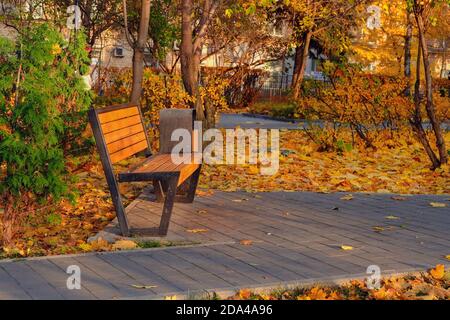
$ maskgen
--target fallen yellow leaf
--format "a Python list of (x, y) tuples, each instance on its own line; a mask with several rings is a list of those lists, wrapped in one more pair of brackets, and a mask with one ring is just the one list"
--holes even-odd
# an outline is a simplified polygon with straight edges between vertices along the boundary
[(354, 198), (352, 194), (349, 194), (343, 197), (341, 197), (341, 200), (345, 200), (348, 201), (353, 199)]
[(399, 220), (400, 218), (396, 216), (391, 215), (389, 216), (384, 217), (389, 220)]
[(242, 240), (241, 239), (240, 244), (245, 246), (249, 246), (253, 244), (253, 241), (251, 240)]
[(155, 285), (130, 285), (133, 287), (139, 289), (148, 289), (157, 288), (157, 286)]
[(255, 175), (259, 174), (259, 170), (257, 166), (250, 166), (248, 170), (249, 174), (254, 175)]
[(445, 273), (445, 268), (443, 264), (440, 264), (435, 267), (435, 268), (430, 270), (430, 275), (431, 273), (432, 277), (438, 280), (442, 279), (444, 277)]
[(113, 250), (128, 250), (133, 249), (137, 247), (137, 245), (134, 241), (128, 240), (119, 240), (115, 242), (112, 247)]
[(208, 232), (208, 230), (206, 229), (190, 229), (186, 230), (187, 232), (192, 233), (201, 233)]
[(241, 299), (246, 300), (248, 300), (250, 298), (251, 294), (250, 290), (246, 289), (243, 289), (239, 291), (238, 295)]
[(435, 208), (442, 208), (447, 207), (447, 204), (443, 203), (435, 202), (431, 202), (430, 205)]
[(236, 202), (240, 202), (247, 201), (250, 199), (244, 198), (240, 199), (234, 199), (231, 201)]
[(351, 246), (343, 245), (342, 244), (341, 249), (345, 251), (349, 251), (355, 249)]

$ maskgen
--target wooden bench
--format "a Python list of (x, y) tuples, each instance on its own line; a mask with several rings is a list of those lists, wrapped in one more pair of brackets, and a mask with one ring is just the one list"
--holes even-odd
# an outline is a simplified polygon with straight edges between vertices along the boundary
[[(152, 155), (149, 139), (146, 133), (142, 115), (140, 108), (134, 105), (120, 105), (97, 109), (90, 109), (89, 118), (96, 142), (97, 147), (111, 194), (122, 236), (130, 236), (130, 228), (119, 190), (118, 183), (125, 182), (149, 181), (153, 182), (156, 197), (158, 202), (164, 202), (161, 220), (158, 232), (162, 237), (167, 234), (174, 202), (184, 202), (189, 203), (193, 202), (202, 165), (191, 163), (177, 164), (173, 162), (170, 154), (174, 145), (179, 142), (170, 141), (173, 130), (181, 128), (186, 129), (193, 135), (194, 112), (190, 109), (165, 109), (160, 111), (160, 154)], [(140, 163), (117, 175), (113, 172), (113, 164), (130, 157), (141, 152), (145, 153), (146, 159)], [(186, 192), (182, 195), (177, 195), (177, 191), (181, 185), (185, 185), (181, 189)]]

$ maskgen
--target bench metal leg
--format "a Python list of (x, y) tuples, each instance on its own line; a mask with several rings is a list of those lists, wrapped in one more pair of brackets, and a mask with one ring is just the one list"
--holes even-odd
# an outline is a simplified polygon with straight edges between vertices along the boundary
[(123, 205), (120, 194), (118, 190), (117, 186), (110, 186), (110, 190), (117, 217), (122, 235), (126, 237), (130, 237), (130, 230), (128, 221), (124, 206)]
[(179, 177), (178, 176), (170, 178), (166, 181), (167, 185), (167, 189), (165, 193), (165, 197), (163, 210), (159, 230), (159, 235), (163, 236), (167, 235), (174, 203), (178, 181)]

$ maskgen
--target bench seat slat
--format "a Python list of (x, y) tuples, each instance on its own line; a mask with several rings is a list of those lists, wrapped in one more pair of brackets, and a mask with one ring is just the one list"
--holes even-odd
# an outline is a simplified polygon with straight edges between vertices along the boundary
[(187, 179), (199, 168), (200, 164), (177, 164), (172, 161), (170, 154), (162, 154), (153, 156), (131, 170), (119, 174), (119, 180), (124, 181), (144, 181), (159, 177), (165, 174), (179, 174), (178, 186)]
[(156, 155), (152, 156), (144, 161), (143, 163), (139, 164), (135, 167), (130, 169), (128, 172), (148, 172), (153, 171), (155, 170), (166, 162), (167, 162), (170, 155), (169, 155), (163, 154), (165, 155)]
[(179, 181), (178, 182), (178, 186), (180, 185), (194, 173), (199, 167), (199, 165), (197, 164), (185, 164), (183, 168), (180, 173)]

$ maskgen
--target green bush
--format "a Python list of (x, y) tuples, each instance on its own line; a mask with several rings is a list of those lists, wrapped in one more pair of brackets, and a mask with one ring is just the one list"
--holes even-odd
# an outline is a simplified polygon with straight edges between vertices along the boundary
[(274, 117), (287, 118), (297, 118), (296, 109), (297, 109), (295, 105), (287, 102), (259, 102), (250, 106), (250, 112), (257, 114), (269, 115)]
[(274, 104), (272, 108), (271, 112), (274, 117), (289, 118), (295, 118), (296, 106), (292, 104)]
[(3, 246), (10, 246), (22, 218), (31, 212), (40, 204), (56, 201), (62, 197), (72, 198), (67, 186), (68, 176), (65, 168), (64, 149), (77, 136), (84, 126), (82, 112), (87, 106), (90, 100), (81, 77), (85, 57), (82, 52), (85, 46), (81, 42), (82, 49), (77, 50), (67, 43), (56, 30), (46, 24), (40, 24), (28, 28), (22, 31), (15, 44), (0, 37), (0, 202), (3, 206), (2, 229)]

